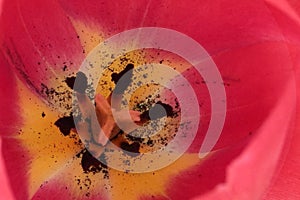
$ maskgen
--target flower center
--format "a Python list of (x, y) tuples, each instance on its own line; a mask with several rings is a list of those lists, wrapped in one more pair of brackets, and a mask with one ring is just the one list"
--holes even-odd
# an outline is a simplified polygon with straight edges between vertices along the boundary
[[(143, 95), (140, 95), (141, 91), (136, 91), (137, 94), (133, 95), (132, 99), (135, 99), (130, 102), (132, 110), (129, 111), (130, 119), (122, 108), (121, 98), (132, 82), (132, 70), (135, 66), (130, 63), (121, 71), (111, 73), (111, 81), (117, 84), (113, 91), (118, 95), (109, 95), (107, 99), (101, 95), (95, 96), (95, 103), (92, 103), (88, 91), (92, 90), (88, 84), (86, 75), (79, 71), (76, 76), (66, 78), (65, 82), (76, 93), (78, 104), (78, 112), (72, 113), (68, 116), (61, 117), (54, 123), (64, 136), (69, 136), (72, 131), (79, 133), (83, 132), (85, 133), (80, 135), (80, 140), (79, 144), (84, 144), (84, 149), (76, 156), (81, 159), (81, 165), (84, 173), (103, 173), (104, 178), (108, 176), (106, 161), (107, 152), (112, 151), (111, 144), (115, 145), (115, 148), (119, 148), (123, 150), (124, 156), (136, 157), (141, 153), (149, 152), (157, 150), (165, 146), (175, 137), (176, 133), (177, 125), (165, 123), (166, 119), (169, 122), (175, 122), (179, 115), (180, 110), (178, 102), (175, 97), (175, 103), (172, 107), (168, 102), (164, 102), (159, 93), (153, 93), (153, 89), (158, 90), (160, 86), (147, 84), (143, 89)], [(126, 130), (119, 127), (112, 113), (114, 111), (124, 126)], [(113, 98), (120, 98), (120, 104), (113, 108), (110, 104)], [(127, 76), (121, 85), (116, 83), (125, 75)], [(129, 126), (134, 121), (135, 129)], [(75, 125), (76, 123), (80, 125), (79, 130)]]

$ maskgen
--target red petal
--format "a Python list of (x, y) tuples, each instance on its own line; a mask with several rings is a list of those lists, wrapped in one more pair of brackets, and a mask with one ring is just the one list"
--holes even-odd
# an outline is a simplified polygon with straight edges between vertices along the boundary
[[(282, 165), (277, 174), (275, 175), (273, 183), (270, 188), (270, 190), (266, 195), (265, 199), (274, 199), (278, 200), (286, 198), (287, 196), (291, 199), (295, 199), (295, 200), (300, 198), (300, 192), (298, 189), (300, 182), (300, 173), (298, 169), (300, 168), (300, 160), (298, 159), (300, 156), (300, 148), (299, 150), (300, 137), (299, 133), (300, 129), (299, 123), (300, 119), (300, 92), (297, 91), (297, 98), (296, 117), (295, 122), (296, 122), (294, 131), (290, 133), (289, 138), (284, 147), (284, 151), (282, 154), (280, 161), (281, 165)], [(300, 65), (299, 61), (300, 55), (300, 47), (290, 46), (289, 47), (296, 69), (295, 76), (300, 78)], [(297, 82), (297, 90), (300, 88), (300, 82), (298, 78)]]
[(282, 149), (287, 138), (286, 137), (289, 132), (293, 131), (293, 127), (294, 119), (293, 115), (295, 107), (295, 89), (294, 82), (291, 80), (291, 84), (287, 85), (285, 93), (276, 107), (261, 128), (259, 133), (257, 136), (246, 149), (228, 168), (226, 182), (220, 185), (210, 193), (198, 199), (243, 199), (248, 200), (260, 199), (268, 186), (278, 165), (278, 160), (281, 154)]
[[(286, 83), (290, 78), (294, 76), (293, 71), (291, 71), (291, 62), (289, 54), (286, 48), (286, 44), (282, 42), (267, 42), (236, 49), (219, 54), (213, 57), (213, 58), (220, 70), (224, 80), (227, 98), (227, 111), (225, 124), (221, 135), (214, 149), (219, 149), (228, 146), (233, 145), (244, 139), (250, 139), (249, 134), (255, 134), (257, 130), (270, 113), (277, 101), (281, 96)], [(193, 85), (198, 96), (198, 100), (201, 105), (200, 110), (202, 117), (197, 136), (193, 144), (190, 149), (191, 153), (199, 151), (199, 144), (202, 144), (203, 138), (207, 130), (208, 123), (210, 119), (210, 105), (207, 101), (209, 96), (203, 96), (203, 91), (194, 81)], [(182, 74), (188, 77), (195, 76), (191, 70)], [(253, 66), (259, 66), (257, 68)]]
[[(299, 110), (300, 110), (299, 104), (300, 100), (300, 94), (297, 90), (297, 98), (296, 119), (295, 130), (288, 136), (290, 137), (288, 141), (285, 145), (283, 154), (282, 154), (280, 162), (282, 166), (274, 178), (273, 183), (265, 197), (265, 199), (283, 199), (288, 197), (290, 199), (295, 199), (295, 200), (300, 198), (300, 192), (298, 189), (300, 182), (300, 174), (298, 169), (300, 168), (300, 162), (298, 158), (300, 157), (299, 143), (300, 141), (299, 132), (300, 128), (299, 124), (300, 116)], [(299, 36), (300, 30), (300, 5), (298, 1), (275, 1), (269, 0), (270, 9), (284, 33), (287, 41), (287, 46), (294, 64), (297, 88), (298, 90), (300, 87), (300, 64), (299, 60), (300, 56), (300, 40)]]
[(11, 68), (9, 68), (8, 64), (4, 58), (4, 57), (1, 51), (0, 54), (0, 61), (1, 65), (0, 70), (0, 108), (1, 112), (0, 117), (0, 136), (16, 134), (19, 130), (17, 124), (20, 124), (22, 120), (21, 119), (18, 113), (20, 112), (19, 106), (18, 103), (18, 99), (16, 83), (16, 78), (14, 73)]
[[(28, 84), (31, 89), (37, 93), (41, 93), (41, 85), (42, 83), (50, 87), (54, 85), (50, 82), (68, 75), (75, 71), (83, 60), (83, 55), (81, 45), (73, 26), (69, 19), (56, 1), (42, 1), (35, 0), (30, 2), (22, 0), (13, 0), (11, 1), (5, 1), (3, 5), (3, 11), (0, 22), (1, 28), (1, 50), (4, 54), (8, 62), (22, 80)], [(68, 68), (64, 70), (64, 65)]]

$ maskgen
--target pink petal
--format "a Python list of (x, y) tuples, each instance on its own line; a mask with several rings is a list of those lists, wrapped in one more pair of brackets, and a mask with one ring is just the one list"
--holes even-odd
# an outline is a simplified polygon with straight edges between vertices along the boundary
[[(300, 137), (299, 133), (300, 129), (299, 123), (300, 119), (300, 106), (299, 108), (300, 102), (300, 93), (297, 91), (297, 101), (295, 125), (295, 129), (290, 134), (287, 142), (286, 143), (280, 160), (281, 166), (278, 171), (274, 178), (273, 182), (270, 188), (265, 197), (266, 200), (269, 199), (279, 200), (288, 197), (292, 200), (296, 200), (300, 198), (300, 192), (298, 188), (300, 184), (300, 174), (299, 170), (300, 166), (300, 160), (298, 159), (300, 156), (300, 151), (299, 147), (300, 141)], [(300, 55), (300, 46), (289, 46), (290, 51), (296, 67), (295, 74), (296, 77), (300, 77), (300, 65), (299, 61)], [(299, 78), (296, 83), (299, 90), (300, 84)]]
[(27, 180), (28, 174), (29, 156), (27, 153), (26, 149), (23, 148), (21, 142), (15, 139), (9, 138), (3, 138), (2, 140), (2, 144), (1, 155), (5, 164), (6, 170), (6, 174), (9, 178), (9, 183), (11, 183), (7, 185), (12, 191), (15, 198), (20, 199), (24, 199), (28, 198), (28, 188), (26, 187), (28, 184), (28, 178)]
[[(13, 198), (12, 192), (10, 188), (10, 185), (8, 180), (7, 173), (3, 158), (1, 154), (0, 161), (0, 178), (1, 186), (0, 190), (1, 196), (0, 194), (1, 199), (12, 200)], [(0, 148), (2, 148), (2, 144), (1, 146), (2, 141), (0, 137)]]
[[(299, 123), (300, 118), (299, 107), (300, 93), (297, 91), (297, 97), (296, 120), (295, 129), (289, 136), (289, 141), (285, 144), (283, 153), (280, 160), (281, 166), (278, 171), (274, 178), (273, 183), (270, 188), (268, 192), (265, 196), (265, 199), (283, 199), (287, 197), (290, 199), (295, 199), (295, 200), (300, 198), (300, 192), (298, 189), (300, 182), (300, 174), (298, 169), (300, 168), (300, 162), (298, 158), (300, 157), (299, 142), (300, 142), (299, 131)], [(300, 77), (300, 64), (299, 60), (300, 56), (300, 40), (299, 36), (300, 30), (299, 26), (300, 24), (300, 5), (298, 1), (274, 1), (270, 0), (269, 3), (273, 14), (284, 33), (286, 37), (287, 42), (287, 46), (290, 52), (291, 57), (294, 65), (295, 71), (295, 76), (298, 78), (296, 82), (298, 90), (300, 87), (300, 82), (298, 77)], [(286, 15), (290, 17), (288, 20)]]
[(199, 199), (228, 199), (251, 200), (261, 199), (263, 194), (269, 185), (275, 171), (278, 166), (278, 162), (285, 143), (287, 134), (295, 128), (292, 126), (294, 122), (294, 110), (296, 105), (295, 98), (295, 87), (293, 81), (292, 81), (287, 87), (284, 95), (271, 114), (262, 126), (258, 135), (245, 150), (228, 168), (226, 182), (218, 186), (208, 194), (198, 198)]

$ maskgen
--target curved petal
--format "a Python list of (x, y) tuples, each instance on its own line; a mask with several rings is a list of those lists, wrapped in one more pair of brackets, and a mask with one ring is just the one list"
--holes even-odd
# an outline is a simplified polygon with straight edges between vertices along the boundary
[[(226, 121), (219, 140), (214, 149), (218, 149), (235, 144), (244, 139), (252, 139), (248, 134), (255, 134), (262, 123), (270, 113), (282, 95), (287, 82), (294, 76), (292, 69), (292, 65), (289, 53), (286, 49), (286, 44), (283, 42), (265, 42), (224, 52), (212, 57), (220, 69), (223, 78), (227, 97), (227, 106)], [(189, 151), (197, 152), (207, 130), (207, 121), (209, 122), (210, 112), (209, 108), (210, 104), (206, 99), (210, 97), (203, 96), (203, 90), (199, 88), (196, 81), (192, 84), (196, 89), (203, 117), (200, 124), (198, 135)], [(187, 76), (195, 76), (192, 71), (182, 72)], [(256, 64), (262, 67), (255, 68)], [(263, 82), (261, 77), (264, 77)]]
[[(300, 92), (299, 94), (300, 83), (299, 78), (296, 83), (297, 85), (297, 101), (295, 125), (295, 129), (289, 136), (289, 140), (286, 142), (283, 153), (280, 160), (281, 164), (281, 167), (278, 172), (275, 176), (272, 184), (269, 190), (265, 196), (265, 199), (281, 199), (289, 196), (290, 199), (295, 199), (295, 200), (300, 198), (300, 193), (297, 187), (300, 183), (300, 174), (299, 172), (300, 162), (298, 158), (300, 157), (299, 145), (300, 141), (299, 132), (300, 128), (299, 124), (300, 116), (299, 110), (300, 100)], [(299, 63), (300, 53), (300, 48), (297, 44), (296, 48), (295, 45), (289, 46), (290, 51), (293, 58), (296, 69), (295, 76), (300, 78), (300, 67)]]
[[(269, 190), (265, 196), (265, 199), (279, 199), (286, 198), (287, 196), (291, 199), (299, 199), (300, 195), (299, 190), (296, 189), (299, 184), (299, 180), (300, 175), (298, 170), (300, 166), (299, 160), (300, 152), (298, 147), (300, 141), (299, 134), (299, 105), (300, 95), (299, 91), (300, 85), (300, 80), (299, 78), (296, 80), (297, 94), (296, 120), (295, 129), (290, 135), (288, 141), (285, 145), (285, 150), (282, 155), (280, 161), (282, 165), (278, 172), (275, 176), (272, 184)], [(294, 67), (295, 71), (295, 76), (299, 77), (300, 69), (300, 64), (299, 60), (300, 56), (300, 40), (299, 36), (300, 32), (300, 6), (299, 2), (295, 1), (273, 1), (269, 1), (270, 9), (282, 30), (286, 38), (287, 42), (287, 46), (290, 52)]]
[(275, 171), (278, 166), (279, 159), (289, 132), (294, 130), (294, 120), (295, 114), (294, 110), (296, 105), (295, 96), (295, 86), (293, 80), (287, 87), (284, 95), (271, 114), (261, 128), (256, 138), (250, 144), (241, 155), (230, 164), (227, 170), (227, 176), (225, 184), (221, 184), (212, 191), (197, 199), (235, 199), (248, 200), (260, 199), (269, 185)]

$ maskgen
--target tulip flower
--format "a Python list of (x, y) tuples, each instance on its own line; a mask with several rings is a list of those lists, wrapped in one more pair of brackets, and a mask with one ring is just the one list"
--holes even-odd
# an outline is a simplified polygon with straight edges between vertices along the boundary
[[(1, 113), (0, 117), (1, 155), (0, 163), (1, 199), (113, 199), (180, 199), (219, 200), (300, 199), (299, 183), (299, 111), (300, 3), (291, 0), (173, 1), (167, 0), (151, 1), (147, 0), (135, 1), (74, 1), (2, 0), (0, 4), (0, 69)], [(174, 140), (174, 148), (160, 156), (153, 158), (160, 149), (168, 149)], [(129, 73), (130, 82), (125, 82)], [(119, 152), (118, 157), (114, 157), (114, 152)]]

